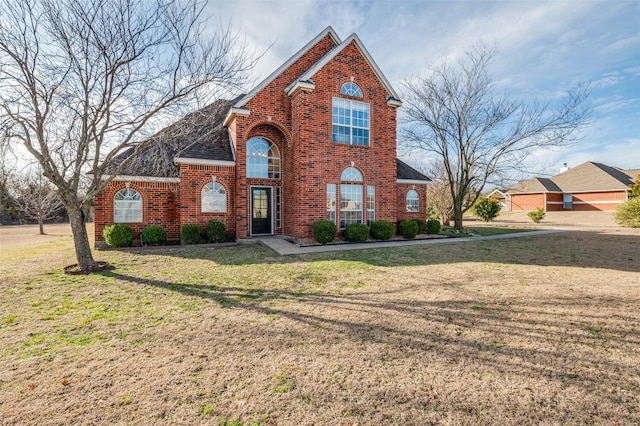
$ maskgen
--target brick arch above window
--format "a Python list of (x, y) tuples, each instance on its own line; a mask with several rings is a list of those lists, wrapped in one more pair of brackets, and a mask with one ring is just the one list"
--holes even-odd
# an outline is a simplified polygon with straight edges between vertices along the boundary
[(286, 126), (276, 120), (269, 121), (265, 120), (260, 120), (249, 125), (246, 130), (247, 140), (256, 136), (264, 136), (281, 146), (289, 145), (292, 139), (292, 135)]

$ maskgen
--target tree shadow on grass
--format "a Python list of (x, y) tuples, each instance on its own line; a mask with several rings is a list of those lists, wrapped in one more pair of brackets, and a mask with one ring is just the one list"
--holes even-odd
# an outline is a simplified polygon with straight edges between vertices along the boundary
[[(416, 357), (432, 356), (449, 363), (470, 362), (502, 373), (544, 377), (568, 385), (576, 385), (597, 391), (603, 383), (614, 383), (624, 389), (634, 389), (636, 384), (633, 378), (640, 374), (640, 367), (629, 368), (628, 358), (639, 358), (636, 349), (640, 343), (640, 329), (629, 326), (640, 322), (640, 314), (635, 310), (613, 320), (606, 314), (587, 306), (582, 298), (556, 298), (535, 304), (519, 305), (488, 303), (478, 306), (469, 299), (438, 301), (421, 301), (386, 292), (374, 292), (340, 295), (282, 290), (267, 290), (203, 284), (180, 284), (154, 279), (144, 279), (110, 271), (103, 274), (129, 283), (154, 287), (213, 302), (220, 307), (240, 310), (266, 316), (285, 318), (307, 338), (315, 333), (327, 333), (339, 340), (390, 347), (395, 356), (405, 359)], [(617, 306), (628, 305), (629, 299), (612, 298), (606, 303)], [(605, 354), (617, 351), (624, 356), (615, 359)], [(279, 333), (274, 329), (266, 328), (261, 333)], [(526, 349), (520, 345), (527, 341)], [(511, 346), (511, 340), (519, 343)]]

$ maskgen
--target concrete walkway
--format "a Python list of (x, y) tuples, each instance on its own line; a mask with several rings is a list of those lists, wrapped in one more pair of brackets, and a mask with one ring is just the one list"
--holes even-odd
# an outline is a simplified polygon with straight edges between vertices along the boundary
[(515, 233), (491, 236), (485, 236), (458, 238), (436, 238), (417, 240), (404, 240), (382, 241), (359, 243), (330, 244), (328, 245), (306, 246), (301, 247), (282, 238), (276, 237), (262, 237), (254, 239), (275, 251), (281, 255), (296, 255), (303, 254), (368, 249), (437, 244), (458, 243), (493, 240), (527, 237), (561, 232), (564, 230), (558, 229), (545, 230)]

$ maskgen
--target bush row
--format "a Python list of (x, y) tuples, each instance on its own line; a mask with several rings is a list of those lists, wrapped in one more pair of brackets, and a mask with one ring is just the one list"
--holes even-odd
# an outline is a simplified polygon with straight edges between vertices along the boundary
[[(104, 228), (103, 235), (107, 244), (113, 247), (126, 247), (131, 245), (134, 239), (134, 233), (131, 227), (125, 224), (114, 224)], [(149, 225), (142, 229), (140, 237), (143, 246), (164, 245), (167, 240), (167, 235), (165, 229), (159, 225)], [(226, 227), (223, 222), (215, 220), (210, 220), (207, 225), (205, 231), (207, 241), (211, 243), (219, 243), (226, 240)], [(199, 244), (202, 240), (202, 228), (197, 224), (187, 224), (182, 226), (180, 232), (182, 244)]]
[[(364, 224), (358, 223), (354, 223), (347, 226), (343, 232), (343, 236), (347, 241), (358, 242), (366, 241), (370, 235), (373, 239), (382, 240), (388, 240), (394, 235), (395, 229), (395, 224), (389, 221), (381, 220), (372, 222), (370, 227)], [(430, 220), (426, 221), (419, 219), (414, 219), (410, 220), (402, 220), (398, 222), (397, 233), (405, 238), (412, 238), (421, 233), (436, 234), (440, 232), (441, 226), (439, 220)], [(315, 221), (312, 227), (313, 235), (314, 239), (320, 243), (325, 244), (334, 241), (337, 235), (337, 229), (336, 225), (333, 221), (325, 220)]]

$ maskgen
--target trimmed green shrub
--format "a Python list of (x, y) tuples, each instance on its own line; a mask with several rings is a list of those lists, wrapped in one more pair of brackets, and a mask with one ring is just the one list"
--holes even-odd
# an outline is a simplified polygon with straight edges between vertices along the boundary
[(441, 224), (439, 220), (435, 219), (431, 219), (426, 222), (426, 233), (429, 234), (436, 234), (440, 233), (441, 229)]
[(372, 238), (380, 240), (387, 240), (391, 238), (394, 234), (394, 225), (391, 221), (380, 220), (379, 221), (375, 221), (371, 223), (370, 233)]
[(130, 246), (134, 238), (134, 234), (132, 229), (129, 225), (121, 224), (114, 224), (104, 228), (103, 233), (105, 240), (110, 246), (115, 247), (125, 247)]
[(631, 198), (624, 203), (620, 204), (616, 210), (614, 216), (617, 223), (624, 227), (636, 228), (640, 228), (640, 198), (636, 197), (637, 198)]
[(501, 209), (500, 201), (497, 199), (492, 197), (480, 196), (473, 206), (473, 214), (478, 217), (482, 219), (483, 221), (488, 222), (492, 220), (498, 216)]
[(418, 225), (414, 220), (401, 220), (398, 224), (398, 233), (405, 238), (410, 239), (414, 238), (419, 232)]
[(181, 242), (186, 245), (191, 244), (196, 244), (200, 243), (201, 239), (202, 230), (198, 224), (186, 224), (181, 227)]
[(530, 211), (527, 215), (533, 222), (538, 223), (546, 216), (546, 213), (542, 207), (538, 207), (536, 210)]
[(216, 220), (209, 220), (206, 228), (206, 232), (208, 239), (209, 243), (220, 243), (225, 241), (226, 237), (226, 226), (223, 222)]
[(421, 234), (426, 232), (426, 223), (424, 220), (420, 219), (413, 219), (416, 223), (418, 226), (418, 234)]
[(158, 225), (147, 225), (141, 232), (141, 241), (142, 245), (147, 246), (162, 245), (166, 242), (167, 238), (166, 231), (162, 226)]
[(324, 244), (334, 241), (336, 237), (337, 233), (337, 229), (336, 225), (333, 221), (327, 220), (320, 220), (313, 223), (312, 228), (313, 236), (319, 243)]
[(369, 229), (366, 224), (356, 223), (352, 223), (347, 226), (344, 231), (344, 236), (346, 240), (354, 242), (361, 242), (366, 241), (369, 235)]

